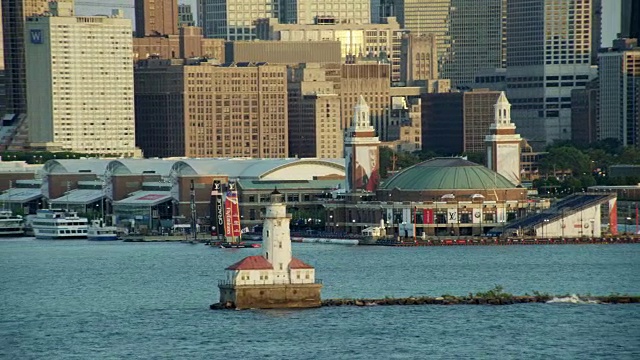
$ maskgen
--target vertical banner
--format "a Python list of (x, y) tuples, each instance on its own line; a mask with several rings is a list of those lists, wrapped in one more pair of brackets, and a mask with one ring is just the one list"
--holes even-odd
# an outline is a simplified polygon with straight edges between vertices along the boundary
[(391, 208), (387, 208), (387, 226), (392, 226), (392, 225), (394, 221), (393, 216), (393, 209)]
[(482, 222), (481, 215), (482, 217), (482, 209), (478, 208), (473, 208), (473, 222), (474, 224), (478, 224)]
[(458, 223), (458, 209), (456, 208), (454, 209), (447, 209), (447, 223), (451, 224), (456, 223)]
[(609, 200), (609, 224), (610, 228), (609, 230), (612, 235), (617, 235), (618, 233), (617, 209), (617, 198), (612, 198), (614, 199)]
[(234, 182), (229, 182), (228, 187), (228, 191), (226, 192), (225, 205), (224, 209), (225, 213), (224, 217), (225, 221), (225, 236), (230, 237), (241, 237), (241, 232), (240, 217), (238, 200), (236, 187)]
[(214, 180), (213, 182), (211, 194), (211, 222), (212, 226), (211, 230), (216, 233), (217, 236), (221, 236), (224, 231), (224, 213), (223, 198), (222, 185), (219, 180)]
[(432, 209), (423, 209), (423, 223), (426, 224), (434, 224), (434, 210)]

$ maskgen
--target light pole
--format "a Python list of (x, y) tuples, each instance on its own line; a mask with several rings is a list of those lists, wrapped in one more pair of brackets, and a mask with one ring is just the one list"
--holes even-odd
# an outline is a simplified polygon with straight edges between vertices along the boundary
[(592, 238), (594, 238), (595, 228), (594, 229), (595, 219), (590, 219), (591, 228), (592, 234)]

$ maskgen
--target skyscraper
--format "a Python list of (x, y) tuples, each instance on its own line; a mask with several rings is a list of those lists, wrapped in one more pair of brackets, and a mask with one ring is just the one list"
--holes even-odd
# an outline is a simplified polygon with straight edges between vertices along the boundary
[(343, 0), (280, 0), (280, 8), (279, 19), (281, 23), (306, 25), (320, 23), (340, 23), (367, 24), (371, 22), (371, 0), (351, 0), (347, 1)]
[(195, 23), (193, 15), (191, 8), (191, 5), (185, 4), (179, 4), (178, 7), (178, 25), (179, 27), (188, 26), (195, 26)]
[(474, 75), (480, 70), (504, 67), (506, 58), (505, 18), (506, 12), (506, 0), (383, 0), (382, 8), (396, 16), (402, 28), (410, 31), (411, 34), (418, 35), (432, 34), (436, 36), (440, 77), (444, 79), (451, 79), (452, 86), (469, 86), (473, 81)]
[(136, 35), (138, 37), (168, 35), (178, 35), (178, 7), (177, 0), (135, 0), (135, 13)]
[(43, 13), (48, 9), (48, 0), (1, 0), (3, 34), (5, 75), (6, 83), (6, 104), (8, 113), (22, 114), (26, 112), (26, 87), (24, 37), (25, 23), (26, 17)]
[(622, 14), (621, 33), (622, 37), (629, 38), (640, 38), (640, 2), (636, 0), (622, 0)]
[(256, 32), (254, 23), (257, 19), (264, 18), (279, 18), (279, 0), (198, 0), (198, 20), (200, 25), (203, 29), (204, 36), (211, 38), (221, 38), (229, 41), (244, 40), (252, 40), (256, 38)]
[(636, 39), (619, 39), (614, 42), (614, 47), (608, 52), (599, 53), (599, 96), (598, 100), (599, 114), (597, 129), (598, 140), (613, 138), (618, 140), (624, 145), (640, 145), (640, 50)]
[(132, 45), (132, 30), (130, 20), (122, 18), (120, 12), (115, 11), (113, 16), (74, 17), (70, 16), (36, 16), (27, 18), (25, 29), (29, 37), (25, 45), (26, 61), (27, 107), (29, 130), (29, 142), (33, 148), (71, 151), (98, 154), (114, 154), (126, 156), (139, 156), (140, 152), (135, 147), (135, 138)]
[(512, 104), (512, 117), (520, 132), (532, 146), (539, 148), (556, 140), (568, 140), (571, 136), (571, 90), (585, 87), (592, 74), (590, 65), (592, 4), (590, 0), (577, 1), (555, 0), (509, 0), (507, 20), (507, 94)]

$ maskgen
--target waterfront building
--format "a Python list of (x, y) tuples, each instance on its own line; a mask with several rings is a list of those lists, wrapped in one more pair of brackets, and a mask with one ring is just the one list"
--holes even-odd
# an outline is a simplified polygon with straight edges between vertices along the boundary
[(374, 192), (378, 187), (380, 181), (379, 166), (379, 147), (380, 143), (379, 139), (375, 134), (375, 130), (370, 121), (369, 107), (361, 94), (355, 107), (351, 125), (346, 131), (344, 137), (344, 152), (346, 171), (346, 192), (356, 193), (363, 192)]
[(601, 140), (613, 138), (618, 140), (622, 145), (640, 145), (640, 47), (638, 47), (637, 39), (619, 39), (614, 42), (613, 48), (599, 54), (598, 81), (599, 86), (598, 105), (598, 124), (597, 139)]
[(325, 40), (340, 41), (342, 61), (349, 63), (356, 63), (367, 58), (377, 61), (391, 63), (391, 72), (389, 78), (392, 82), (400, 82), (400, 59), (402, 35), (405, 31), (401, 29), (395, 18), (385, 18), (382, 24), (368, 24), (346, 23), (324, 24), (319, 23), (306, 25), (292, 24), (282, 24), (275, 18), (265, 18), (257, 21), (256, 30), (258, 39), (263, 40), (290, 41), (321, 41)]
[(313, 0), (280, 0), (280, 8), (279, 19), (281, 23), (290, 24), (309, 25), (318, 23), (323, 24), (347, 23), (362, 24), (367, 24), (371, 22), (371, 0), (353, 0), (346, 2), (343, 0), (325, 0), (321, 1)]
[(302, 308), (319, 307), (321, 303), (320, 293), (322, 286), (315, 278), (315, 269), (311, 266), (292, 256), (290, 229), (291, 216), (287, 212), (284, 196), (276, 189), (271, 193), (270, 203), (266, 205), (263, 228), (262, 255), (249, 256), (226, 268), (227, 275), (225, 280), (220, 282), (218, 286), (220, 291), (220, 304), (239, 309), (264, 308)]
[(6, 100), (6, 111), (11, 114), (26, 114), (27, 108), (26, 90), (25, 31), (25, 27), (26, 18), (35, 15), (42, 14), (48, 10), (48, 0), (1, 0), (3, 36), (3, 52), (5, 72)]
[(31, 148), (126, 156), (142, 156), (135, 144), (135, 134), (131, 22), (121, 17), (121, 12), (115, 10), (112, 16), (98, 16), (84, 17), (64, 16), (72, 13), (72, 7), (64, 7), (65, 3), (58, 3), (47, 16), (35, 16), (27, 18), (25, 32), (31, 37), (25, 42), (28, 108), (28, 137)]
[(441, 153), (459, 155), (465, 153), (485, 153), (485, 136), (489, 133), (489, 129), (495, 118), (494, 105), (502, 92), (483, 89), (475, 89), (471, 91), (454, 93), (430, 93), (422, 95), (422, 149), (426, 151), (433, 151)]
[(508, 101), (504, 92), (501, 92), (499, 97), (494, 106), (494, 122), (490, 127), (490, 133), (485, 137), (486, 149), (486, 159), (488, 168), (503, 176), (512, 183), (518, 185), (520, 184), (521, 164), (521, 144), (522, 140), (519, 134), (516, 133), (515, 125), (511, 122), (510, 111), (511, 106)]
[(187, 4), (178, 4), (178, 27), (189, 26), (189, 27), (194, 26), (196, 26), (194, 19), (193, 14), (191, 7), (191, 5)]
[(266, 62), (272, 64), (285, 64), (292, 65), (312, 63), (326, 64), (331, 63), (338, 64), (341, 62), (340, 41), (327, 41), (289, 41), (285, 42), (279, 41), (238, 41), (226, 42), (224, 51), (226, 63), (255, 62), (253, 63)]
[(285, 66), (264, 64), (233, 64), (222, 66), (204, 61), (186, 62), (150, 59), (139, 63), (135, 70), (137, 143), (149, 157), (185, 156), (190, 157), (231, 157), (284, 158), (288, 156), (287, 71)]
[(507, 8), (507, 95), (512, 104), (512, 117), (522, 135), (536, 148), (540, 148), (557, 140), (569, 140), (571, 135), (571, 90), (584, 87), (594, 75), (591, 67), (591, 34), (592, 0), (573, 2), (550, 0), (509, 0)]
[(287, 69), (289, 73), (288, 91), (289, 156), (298, 157), (343, 158), (343, 132), (342, 128), (340, 96), (335, 89), (335, 83), (327, 79), (326, 70), (318, 64), (310, 63)]
[(135, 10), (136, 37), (174, 35), (178, 35), (178, 25), (179, 17), (177, 0), (135, 0), (134, 6)]
[(197, 4), (198, 8), (198, 21), (203, 30), (205, 37), (223, 39), (229, 41), (248, 40), (252, 40), (256, 39), (256, 20), (264, 18), (278, 18), (280, 0), (198, 0)]

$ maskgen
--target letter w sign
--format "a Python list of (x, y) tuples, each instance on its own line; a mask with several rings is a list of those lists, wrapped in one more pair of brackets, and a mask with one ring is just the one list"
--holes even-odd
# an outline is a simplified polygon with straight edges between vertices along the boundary
[(30, 37), (31, 43), (36, 44), (42, 44), (43, 42), (42, 30), (38, 29), (33, 29), (31, 30), (30, 31)]

